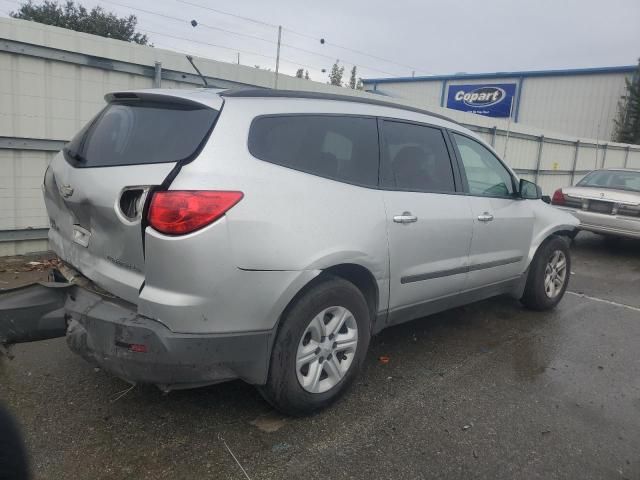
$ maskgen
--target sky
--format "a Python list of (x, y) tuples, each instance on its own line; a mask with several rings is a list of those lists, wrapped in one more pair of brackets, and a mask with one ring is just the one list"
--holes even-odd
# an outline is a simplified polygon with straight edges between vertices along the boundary
[[(293, 0), (80, 0), (87, 7), (98, 5), (119, 15), (135, 14), (138, 19), (138, 30), (147, 34), (154, 46), (227, 62), (240, 63), (275, 70), (278, 25), (283, 26), (280, 71), (293, 75), (299, 67), (308, 70), (312, 80), (325, 81), (333, 63), (337, 60), (345, 67), (345, 80), (353, 65), (357, 66), (358, 77), (373, 78), (441, 74), (599, 67), (635, 64), (640, 56), (640, 0), (634, 0), (390, 0), (325, 0), (319, 1)], [(18, 8), (20, 0), (0, 0), (0, 17)], [(191, 20), (197, 20), (198, 26), (192, 27)]]

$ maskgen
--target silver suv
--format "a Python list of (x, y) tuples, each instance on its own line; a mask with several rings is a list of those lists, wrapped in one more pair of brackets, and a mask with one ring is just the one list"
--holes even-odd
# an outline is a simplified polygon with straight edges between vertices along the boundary
[(163, 391), (200, 386), (237, 378), (258, 386), (266, 399), (283, 412), (301, 415), (326, 406), (344, 392), (362, 366), (371, 336), (387, 327), (492, 296), (510, 293), (529, 307), (542, 310), (554, 307), (561, 300), (570, 277), (570, 257), (567, 239), (579, 222), (572, 216), (542, 203), (539, 186), (518, 178), (479, 137), (445, 117), (376, 100), (313, 93), (251, 89), (221, 91), (200, 89), (120, 92), (106, 95), (107, 105), (54, 159), (45, 174), (44, 191), (50, 222), (50, 244), (65, 265), (54, 276), (66, 286), (65, 314), (68, 344), (73, 351), (124, 380), (158, 385)]

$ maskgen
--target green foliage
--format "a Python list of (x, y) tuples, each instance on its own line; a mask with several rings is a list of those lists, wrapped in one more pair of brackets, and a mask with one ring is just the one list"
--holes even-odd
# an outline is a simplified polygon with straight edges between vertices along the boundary
[(329, 84), (337, 86), (342, 86), (342, 80), (344, 72), (344, 66), (340, 67), (339, 64), (339, 60), (337, 60), (332, 67), (331, 71), (329, 74)]
[(304, 73), (304, 69), (301, 68), (296, 71), (296, 77), (299, 78), (303, 78)]
[(640, 144), (640, 59), (639, 64), (633, 75), (632, 80), (626, 79), (626, 92), (621, 98), (618, 104), (618, 114), (616, 119), (614, 120), (615, 128), (613, 140), (622, 143)]
[(304, 77), (306, 80), (310, 80), (310, 78), (308, 70), (306, 70), (305, 73)]
[(133, 15), (121, 18), (99, 6), (95, 7), (89, 11), (85, 7), (70, 0), (63, 4), (50, 0), (45, 0), (40, 4), (36, 4), (30, 0), (21, 5), (18, 11), (9, 13), (11, 17), (60, 27), (82, 32), (144, 45), (148, 45), (148, 37), (135, 31), (137, 23), (137, 17)]
[(356, 89), (357, 85), (357, 70), (355, 65), (354, 65), (351, 71), (349, 83), (349, 88), (354, 89)]

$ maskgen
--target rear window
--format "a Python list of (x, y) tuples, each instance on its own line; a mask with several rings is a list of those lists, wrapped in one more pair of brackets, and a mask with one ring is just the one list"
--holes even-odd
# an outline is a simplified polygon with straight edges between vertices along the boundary
[(640, 192), (640, 172), (619, 170), (617, 171), (614, 170), (610, 171), (602, 170), (590, 173), (577, 184), (579, 186), (592, 187), (596, 187), (608, 189), (613, 189), (626, 190), (636, 192)]
[(82, 130), (74, 138), (64, 149), (65, 158), (76, 167), (96, 167), (174, 162), (188, 159), (196, 152), (210, 130), (218, 114), (217, 110), (194, 104), (146, 102), (145, 101), (111, 103)]
[(278, 116), (258, 117), (253, 121), (249, 136), (249, 149), (252, 155), (261, 160), (326, 178), (367, 187), (376, 187), (378, 183), (378, 168), (379, 158), (376, 120), (372, 118), (326, 115), (284, 115)]

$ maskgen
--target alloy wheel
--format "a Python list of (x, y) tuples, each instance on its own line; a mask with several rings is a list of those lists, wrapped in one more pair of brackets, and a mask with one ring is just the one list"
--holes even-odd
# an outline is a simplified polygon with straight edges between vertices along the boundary
[(567, 264), (565, 254), (560, 250), (555, 250), (550, 257), (548, 262), (545, 268), (544, 285), (545, 294), (550, 298), (554, 298), (558, 296), (562, 290), (567, 278)]

